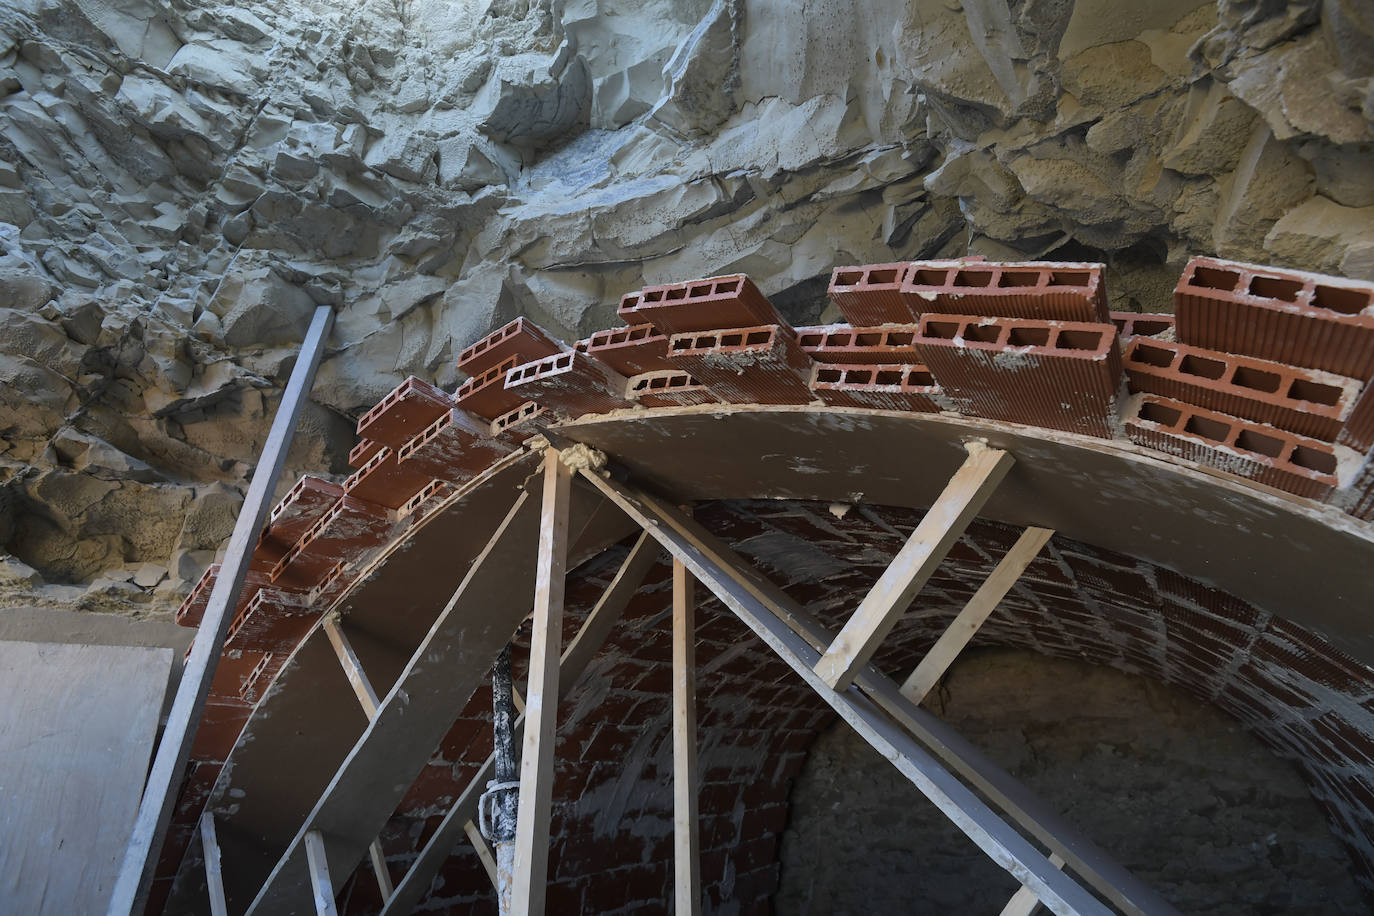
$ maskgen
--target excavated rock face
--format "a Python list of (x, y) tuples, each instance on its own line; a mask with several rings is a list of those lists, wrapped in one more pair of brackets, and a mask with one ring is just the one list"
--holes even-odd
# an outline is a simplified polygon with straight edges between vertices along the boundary
[(343, 472), (353, 419), (409, 373), (453, 386), (455, 354), (492, 326), (522, 313), (570, 337), (610, 324), (618, 295), (643, 283), (747, 271), (791, 318), (813, 320), (825, 310), (823, 279), (833, 265), (959, 254), (1096, 257), (1112, 262), (1115, 306), (1159, 311), (1186, 255), (1203, 252), (1374, 279), (1374, 24), (1355, 0), (1168, 2), (1129, 7), (1103, 0), (805, 0), (425, 0), (212, 4), (197, 0), (17, 0), (0, 8), (0, 510), (0, 592), (7, 601), (163, 612), (194, 580), (226, 537), (311, 309), (337, 305), (339, 323), (287, 471)]

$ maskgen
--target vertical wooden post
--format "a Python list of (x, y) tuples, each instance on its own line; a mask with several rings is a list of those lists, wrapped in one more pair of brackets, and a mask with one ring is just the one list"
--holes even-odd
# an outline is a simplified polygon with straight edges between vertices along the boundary
[(678, 559), (673, 560), (673, 603), (672, 636), (673, 688), (672, 698), (674, 769), (674, 863), (675, 915), (680, 916), (701, 916), (697, 759), (694, 577)]
[(190, 752), (228, 630), (262, 528), (302, 410), (309, 393), (333, 323), (332, 307), (317, 308), (276, 414), (232, 534), (223, 563), (199, 627), (150, 770), (127, 850), (109, 903), (108, 916), (135, 916), (142, 913)]
[(305, 845), (315, 908), (317, 916), (338, 916), (333, 886), (329, 871), (326, 852), (322, 836), (319, 831), (311, 830), (305, 835)]
[(568, 539), (568, 513), (570, 497), (571, 469), (561, 461), (558, 450), (549, 447), (545, 454), (541, 524), (535, 587), (532, 638), (520, 774), (520, 784), (510, 911), (517, 916), (537, 916), (544, 912), (547, 879), (548, 835), (554, 767), (554, 745), (559, 686), (559, 666)]

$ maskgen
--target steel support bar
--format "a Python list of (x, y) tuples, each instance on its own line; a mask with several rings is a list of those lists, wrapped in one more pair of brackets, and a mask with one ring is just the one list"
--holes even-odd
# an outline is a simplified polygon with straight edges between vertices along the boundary
[(680, 916), (701, 916), (697, 754), (694, 579), (683, 564), (675, 558), (673, 564), (672, 654), (673, 670), (672, 706), (673, 724), (674, 859), (675, 915)]
[(572, 470), (562, 461), (556, 448), (546, 450), (527, 695), (523, 737), (510, 912), (516, 916), (539, 916), (544, 912), (549, 838), (559, 686), (561, 641), (568, 541), (568, 511)]
[[(937, 718), (913, 705), (899, 694), (897, 685), (870, 665), (859, 671), (855, 682), (890, 720), (883, 716), (873, 727), (882, 735), (882, 723), (895, 721), (1019, 823), (1021, 827), (1064, 859), (1112, 903), (1134, 916), (1177, 915), (1177, 911), (1093, 844), (1066, 825), (1042, 801)], [(626, 485), (586, 474), (590, 480), (690, 568), (714, 593), (718, 583), (730, 597), (721, 599), (790, 664), (852, 725), (855, 718), (838, 706), (854, 701), (855, 691), (838, 692), (819, 688), (812, 669), (803, 672), (797, 667), (833, 641), (830, 633), (711, 534), (670, 505)], [(977, 819), (970, 819), (958, 805), (950, 817), (960, 829), (995, 830), (994, 840), (1011, 832), (984, 804), (922, 752), (919, 758), (942, 775), (934, 787), (943, 791), (951, 781), (950, 794), (971, 805)], [(1006, 841), (1036, 865), (1035, 879), (1063, 888), (1065, 880), (1080, 893), (1082, 889), (1062, 875), (1050, 875), (1051, 863), (1016, 834)], [(1054, 905), (1015, 866), (1008, 869), (1024, 884), (1028, 884), (1053, 910)], [(712, 579), (706, 578), (703, 569), (712, 570)], [(901, 770), (920, 785), (906, 768)], [(861, 705), (857, 713), (869, 715)]]
[(221, 567), (188, 658), (149, 775), (108, 910), (109, 916), (138, 916), (143, 910), (190, 752), (235, 608), (238, 604), (255, 545), (264, 524), (301, 413), (309, 393), (333, 323), (332, 307), (317, 308), (283, 395), (236, 523)]
[[(602, 646), (650, 569), (656, 564), (659, 554), (659, 545), (647, 534), (641, 534), (614, 577), (570, 644), (564, 651), (560, 661), (560, 699), (568, 694)], [(489, 756), (451, 807), (404, 877), (382, 912), (382, 916), (403, 916), (412, 912), (430, 888), (434, 878), (478, 810), (478, 801), (494, 771), (494, 758)], [(515, 722), (518, 729), (523, 722), (523, 716)]]
[(1026, 529), (908, 677), (901, 687), (901, 694), (915, 704), (919, 705), (998, 605), (1054, 532), (1050, 529), (1032, 527)]
[(842, 689), (852, 682), (857, 671), (865, 665), (904, 612), (1006, 474), (1014, 460), (1006, 451), (990, 448), (978, 441), (965, 444), (969, 455), (923, 518), (816, 665), (816, 673), (831, 688)]

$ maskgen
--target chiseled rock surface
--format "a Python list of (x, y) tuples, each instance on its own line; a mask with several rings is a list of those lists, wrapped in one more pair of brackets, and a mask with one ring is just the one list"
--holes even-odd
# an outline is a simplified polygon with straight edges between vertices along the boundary
[(223, 543), (312, 307), (336, 305), (340, 319), (287, 471), (343, 474), (353, 419), (409, 373), (454, 386), (454, 355), (494, 325), (521, 313), (572, 338), (610, 324), (618, 295), (643, 283), (746, 270), (791, 317), (810, 321), (825, 313), (824, 280), (833, 264), (961, 254), (1108, 259), (1117, 307), (1162, 309), (1181, 263), (1198, 252), (1374, 277), (1369, 209), (1374, 203), (1374, 36), (1358, 2), (1172, 1), (1129, 8), (1107, 0), (1011, 3), (1006, 0), (406, 0), (210, 3), (203, 0), (16, 0), (0, 8), (0, 509), (0, 544), (19, 573), (0, 580), (0, 597), (148, 614), (166, 613)]

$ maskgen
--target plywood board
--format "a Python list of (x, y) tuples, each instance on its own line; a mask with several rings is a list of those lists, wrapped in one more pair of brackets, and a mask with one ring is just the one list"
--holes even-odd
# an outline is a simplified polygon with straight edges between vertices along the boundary
[(136, 814), (174, 655), (165, 648), (0, 641), (0, 915), (102, 913), (107, 905)]

